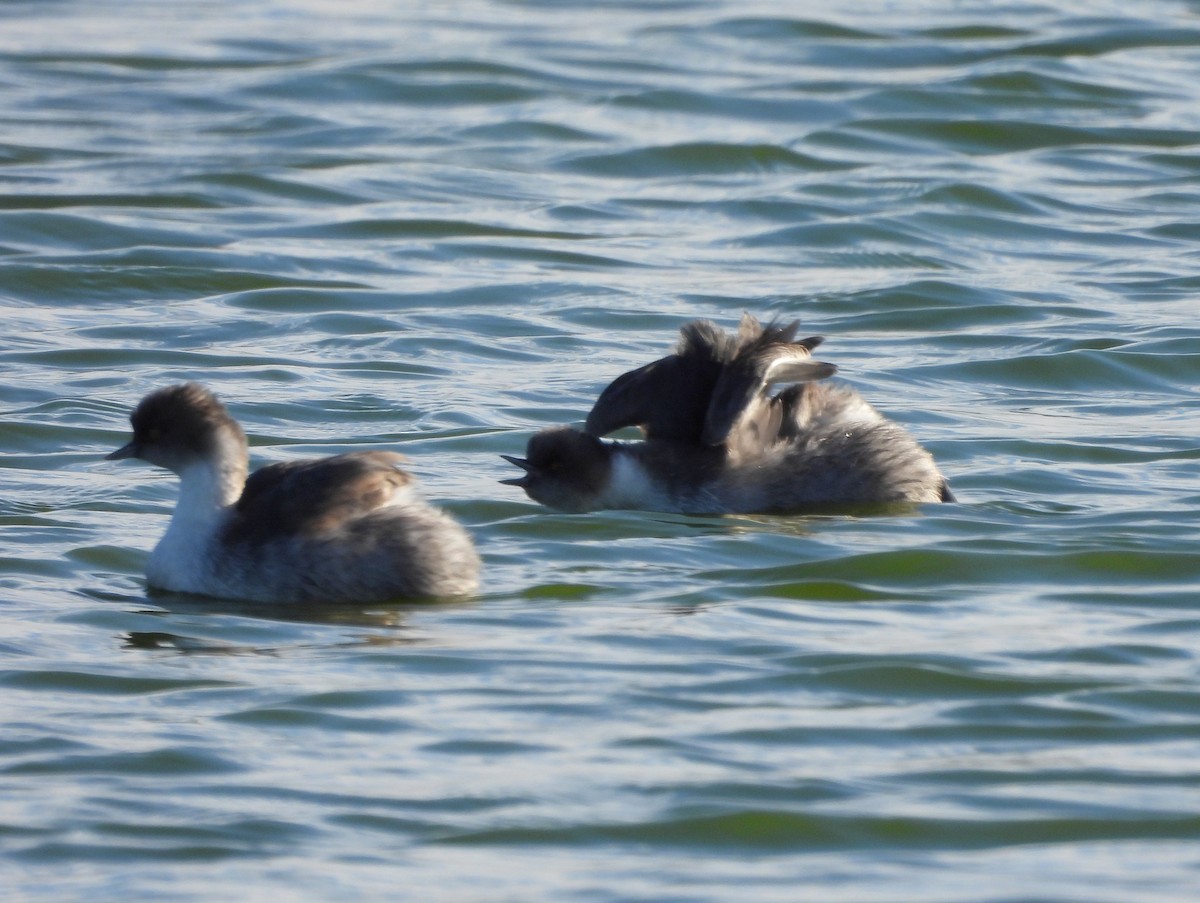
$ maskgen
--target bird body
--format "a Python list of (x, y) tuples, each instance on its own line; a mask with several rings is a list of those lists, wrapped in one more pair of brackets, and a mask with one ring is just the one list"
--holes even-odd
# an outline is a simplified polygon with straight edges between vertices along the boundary
[(189, 383), (161, 389), (143, 398), (131, 417), (135, 438), (109, 458), (137, 457), (174, 471), (180, 478), (180, 495), (167, 530), (150, 555), (146, 570), (148, 584), (159, 589), (268, 602), (373, 602), (401, 598), (463, 595), (478, 588), (479, 559), (467, 532), (447, 514), (424, 501), (412, 477), (400, 468), (404, 458), (392, 452), (355, 452), (326, 458), (268, 465), (247, 476), (248, 454), (244, 433), (213, 394), (199, 384)]
[[(524, 476), (503, 482), (521, 486), (536, 501), (566, 511), (626, 508), (700, 514), (797, 512), (814, 506), (952, 501), (949, 487), (930, 455), (899, 425), (887, 419), (849, 386), (825, 381), (837, 368), (810, 358), (822, 338), (795, 339), (797, 325), (763, 325), (746, 314), (734, 336), (703, 320), (684, 325), (677, 353), (620, 376), (604, 390), (588, 417), (584, 431), (559, 427), (532, 436), (525, 458), (504, 457), (524, 470)], [(606, 441), (601, 436), (625, 426), (640, 426), (646, 439), (632, 442)]]

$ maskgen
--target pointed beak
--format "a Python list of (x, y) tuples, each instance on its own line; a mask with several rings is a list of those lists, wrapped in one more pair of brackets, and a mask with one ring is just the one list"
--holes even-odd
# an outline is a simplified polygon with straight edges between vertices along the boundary
[(140, 451), (136, 441), (132, 440), (130, 442), (105, 456), (105, 460), (119, 460), (138, 456)]
[(526, 459), (505, 455), (500, 455), (504, 460), (520, 468), (525, 472), (521, 477), (505, 479), (498, 481), (502, 484), (515, 486), (523, 488), (527, 486), (530, 480), (533, 469)]

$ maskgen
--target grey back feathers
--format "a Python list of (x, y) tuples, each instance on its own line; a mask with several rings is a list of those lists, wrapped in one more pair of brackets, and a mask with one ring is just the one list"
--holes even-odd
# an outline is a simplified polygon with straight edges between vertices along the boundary
[(405, 458), (398, 454), (387, 452), (358, 452), (310, 461), (297, 461), (268, 465), (251, 474), (235, 507), (235, 516), (227, 525), (225, 534), (230, 540), (263, 543), (279, 535), (308, 536), (317, 537), (334, 531), (342, 524), (364, 513), (387, 505), (393, 494), (411, 482), (411, 477), (400, 468)]

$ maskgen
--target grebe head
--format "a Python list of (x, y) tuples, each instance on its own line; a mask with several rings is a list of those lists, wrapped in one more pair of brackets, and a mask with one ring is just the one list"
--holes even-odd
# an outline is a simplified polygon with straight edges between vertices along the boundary
[(604, 490), (610, 477), (612, 465), (612, 447), (595, 437), (571, 428), (552, 428), (537, 433), (528, 441), (525, 458), (502, 455), (504, 459), (525, 471), (524, 476), (499, 481), (504, 484), (522, 487), (531, 499), (553, 508), (564, 511), (586, 511), (595, 509), (595, 501)]
[(243, 431), (212, 392), (197, 383), (189, 382), (159, 389), (144, 397), (130, 416), (133, 433), (132, 440), (106, 457), (110, 460), (136, 457), (179, 474), (195, 463), (214, 460), (229, 454), (246, 456), (246, 440)]

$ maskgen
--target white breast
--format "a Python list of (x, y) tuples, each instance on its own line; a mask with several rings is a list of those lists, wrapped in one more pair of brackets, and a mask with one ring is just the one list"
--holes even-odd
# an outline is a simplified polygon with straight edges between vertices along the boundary
[(152, 552), (146, 568), (147, 581), (153, 586), (174, 591), (200, 593), (208, 591), (212, 566), (211, 555), (212, 543), (229, 510), (223, 500), (228, 493), (224, 487), (225, 477), (207, 462), (200, 462), (180, 473), (180, 495), (167, 530)]
[(631, 509), (669, 511), (676, 510), (677, 502), (664, 492), (643, 466), (640, 461), (631, 455), (618, 452), (613, 456), (612, 467), (609, 484), (602, 496), (601, 507), (615, 509)]

